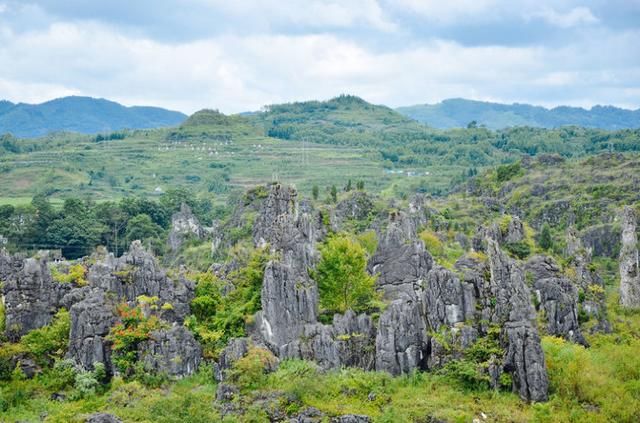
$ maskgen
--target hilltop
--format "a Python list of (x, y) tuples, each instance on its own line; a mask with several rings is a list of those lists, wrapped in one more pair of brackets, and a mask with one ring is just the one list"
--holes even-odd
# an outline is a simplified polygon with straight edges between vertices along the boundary
[(492, 129), (498, 129), (517, 126), (525, 126), (549, 128), (554, 128), (571, 125), (611, 130), (640, 127), (640, 110), (630, 110), (609, 106), (595, 106), (588, 110), (577, 107), (561, 106), (549, 109), (543, 107), (517, 103), (511, 104), (506, 104), (460, 99), (448, 99), (436, 104), (428, 104), (400, 107), (395, 110), (412, 119), (436, 128), (463, 128), (473, 121)]
[(39, 104), (27, 104), (23, 103), (15, 104), (5, 101), (0, 101), (0, 133), (10, 133), (18, 137), (35, 137), (42, 136), (55, 131), (68, 131), (89, 134), (101, 133), (127, 129), (150, 128), (165, 127), (178, 125), (186, 118), (185, 114), (156, 107), (145, 107), (139, 106), (127, 107), (112, 101), (87, 97), (71, 96), (53, 100)]

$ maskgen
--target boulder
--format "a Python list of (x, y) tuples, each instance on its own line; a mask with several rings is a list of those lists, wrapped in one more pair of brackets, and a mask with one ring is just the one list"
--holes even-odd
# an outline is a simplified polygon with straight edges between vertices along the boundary
[(87, 423), (122, 423), (122, 421), (115, 416), (111, 414), (105, 413), (95, 413), (91, 415), (84, 421)]
[(217, 382), (221, 382), (225, 379), (227, 370), (231, 368), (233, 364), (248, 353), (250, 345), (250, 340), (247, 338), (235, 338), (230, 341), (220, 354), (218, 361), (214, 365), (214, 378)]

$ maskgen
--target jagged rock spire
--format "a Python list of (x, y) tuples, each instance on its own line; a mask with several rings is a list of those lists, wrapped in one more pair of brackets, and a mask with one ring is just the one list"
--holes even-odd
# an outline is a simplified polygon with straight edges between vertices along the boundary
[(622, 306), (629, 308), (640, 308), (640, 270), (638, 248), (638, 243), (636, 231), (636, 216), (634, 211), (631, 207), (627, 206), (623, 209), (622, 216), (622, 230), (621, 247), (619, 259), (620, 280), (620, 302)]

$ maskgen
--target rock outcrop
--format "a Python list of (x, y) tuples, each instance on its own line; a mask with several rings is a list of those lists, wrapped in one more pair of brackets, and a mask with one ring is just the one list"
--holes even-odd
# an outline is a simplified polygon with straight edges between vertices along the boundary
[(520, 394), (521, 398), (531, 401), (546, 401), (548, 397), (548, 377), (546, 372), (544, 356), (535, 322), (535, 311), (531, 303), (530, 292), (525, 283), (524, 274), (517, 264), (503, 253), (495, 241), (489, 239), (487, 251), (489, 260), (490, 280), (488, 287), (489, 295), (484, 297), (495, 301), (495, 305), (489, 304), (490, 311), (489, 316), (491, 321), (502, 326), (502, 338), (505, 343), (506, 354), (504, 358), (504, 370), (512, 373), (514, 389)]
[(637, 235), (636, 230), (636, 215), (632, 208), (627, 206), (623, 210), (621, 218), (622, 229), (621, 246), (619, 259), (620, 281), (620, 303), (623, 307), (630, 308), (640, 308), (640, 270)]
[(537, 309), (543, 312), (547, 322), (546, 331), (550, 335), (560, 336), (570, 341), (586, 345), (588, 345), (581, 332), (578, 319), (578, 290), (572, 281), (562, 274), (560, 268), (552, 258), (547, 256), (534, 256), (528, 260), (525, 266), (526, 275), (532, 279), (532, 288), (536, 297)]
[(111, 359), (111, 344), (106, 338), (110, 329), (116, 323), (115, 303), (104, 290), (94, 289), (87, 293), (86, 298), (71, 306), (70, 312), (71, 324), (67, 357), (72, 359), (84, 369), (93, 369), (94, 363), (104, 363), (107, 370), (111, 375), (114, 371)]
[(0, 250), (0, 270), (1, 292), (4, 297), (6, 334), (9, 339), (15, 341), (31, 330), (36, 329), (49, 324), (57, 310), (64, 295), (73, 287), (69, 284), (62, 284), (54, 281), (50, 273), (47, 255), (37, 258), (24, 258), (18, 255), (12, 256)]
[(407, 299), (416, 299), (416, 291), (425, 279), (428, 272), (433, 266), (433, 259), (425, 247), (423, 242), (417, 239), (417, 228), (414, 221), (401, 211), (400, 213), (391, 215), (386, 232), (381, 239), (376, 252), (370, 260), (368, 265), (370, 273), (378, 275), (377, 282), (377, 287), (382, 290), (386, 300)]
[(196, 372), (200, 364), (202, 357), (202, 349), (190, 331), (183, 326), (179, 325), (175, 325), (169, 329), (161, 329), (151, 333), (150, 339), (142, 343), (139, 348), (139, 358), (143, 364), (145, 370), (151, 372), (159, 374), (163, 374), (174, 377), (180, 377), (192, 374)]
[(168, 245), (172, 252), (178, 251), (184, 241), (190, 237), (201, 239), (205, 236), (205, 231), (201, 225), (199, 220), (192, 212), (189, 206), (183, 203), (180, 208), (180, 211), (173, 214), (171, 218), (171, 229), (168, 238)]

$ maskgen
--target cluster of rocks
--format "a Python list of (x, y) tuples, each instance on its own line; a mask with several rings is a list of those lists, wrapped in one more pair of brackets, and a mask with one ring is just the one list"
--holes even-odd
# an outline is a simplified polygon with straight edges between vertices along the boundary
[(4, 253), (0, 254), (0, 277), (4, 282), (2, 292), (5, 300), (7, 336), (15, 340), (29, 331), (49, 324), (57, 310), (63, 307), (69, 309), (71, 324), (67, 357), (86, 370), (92, 369), (95, 363), (104, 363), (108, 373), (113, 375), (116, 371), (111, 359), (111, 343), (107, 337), (111, 328), (119, 319), (117, 312), (118, 305), (124, 303), (135, 306), (141, 296), (152, 298), (159, 304), (152, 312), (164, 323), (163, 328), (153, 332), (148, 340), (139, 346), (138, 357), (148, 371), (155, 371), (172, 376), (182, 376), (196, 372), (201, 360), (201, 348), (191, 333), (182, 326), (183, 319), (189, 314), (189, 304), (193, 297), (194, 284), (183, 276), (171, 277), (160, 266), (154, 256), (143, 248), (140, 242), (132, 242), (129, 252), (120, 257), (101, 251), (84, 260), (83, 264), (86, 268), (86, 284), (56, 282), (52, 276), (51, 267), (47, 256), (25, 259)]
[[(316, 257), (314, 242), (322, 237), (322, 227), (312, 209), (299, 210), (293, 189), (274, 185), (257, 219), (254, 234), (255, 245), (267, 245), (282, 258), (267, 264), (262, 287), (262, 310), (257, 314), (253, 340), (270, 348), (279, 358), (301, 358), (314, 360), (324, 367), (355, 366), (397, 374), (435, 368), (460, 355), (480, 337), (486, 335), (490, 324), (502, 327), (503, 356), (496, 358), (495, 385), (502, 371), (512, 373), (514, 387), (525, 400), (546, 401), (548, 384), (543, 354), (535, 322), (535, 310), (531, 302), (531, 292), (525, 281), (524, 272), (517, 263), (501, 251), (497, 241), (487, 236), (484, 242), (487, 246), (488, 262), (465, 257), (456, 265), (458, 272), (464, 274), (462, 281), (455, 273), (436, 264), (416, 234), (424, 219), (424, 208), (414, 206), (405, 212), (393, 213), (369, 266), (371, 272), (378, 275), (377, 284), (389, 303), (376, 323), (367, 315), (357, 315), (352, 312), (334, 316), (333, 323), (328, 325), (318, 322), (318, 292), (316, 283), (309, 277), (307, 269), (312, 266)], [(510, 233), (523, 232), (522, 228), (514, 223)], [(455, 348), (443, 344), (443, 336), (454, 344)]]
[[(492, 386), (497, 387), (503, 373), (510, 374), (514, 389), (524, 400), (545, 401), (548, 397), (548, 381), (536, 318), (542, 316), (545, 332), (587, 346), (580, 324), (581, 313), (598, 320), (596, 330), (609, 330), (605, 308), (604, 283), (590, 268), (592, 248), (586, 248), (572, 227), (567, 233), (567, 252), (572, 278), (549, 256), (535, 255), (522, 264), (503, 252), (501, 246), (526, 241), (525, 225), (516, 217), (478, 230), (470, 245), (474, 251), (461, 257), (450, 270), (437, 264), (417, 234), (431, 212), (422, 196), (414, 197), (406, 210), (390, 212), (386, 224), (374, 223), (380, 241), (368, 264), (368, 272), (377, 276), (376, 283), (387, 305), (377, 319), (351, 311), (333, 316), (331, 324), (320, 323), (318, 286), (309, 273), (319, 259), (316, 246), (327, 234), (324, 216), (307, 201), (298, 201), (295, 189), (274, 183), (261, 200), (251, 234), (256, 248), (270, 248), (273, 259), (266, 265), (261, 290), (261, 308), (248, 328), (249, 338), (233, 339), (219, 357), (214, 370), (215, 378), (222, 383), (228, 369), (254, 346), (268, 349), (277, 357), (315, 360), (322, 368), (355, 367), (398, 374), (439, 368), (463, 356), (481, 338), (498, 335), (499, 353), (494, 351), (485, 367)], [(156, 298), (158, 308), (145, 310), (167, 323), (138, 346), (138, 359), (147, 370), (178, 377), (196, 372), (202, 359), (202, 350), (194, 337), (183, 325), (195, 287), (183, 274), (169, 275), (139, 242), (134, 242), (128, 252), (119, 258), (102, 250), (85, 260), (87, 285), (55, 282), (47, 255), (29, 259), (0, 252), (0, 277), (6, 312), (6, 334), (12, 341), (32, 330), (49, 324), (57, 310), (64, 307), (70, 310), (71, 325), (68, 357), (88, 371), (97, 362), (104, 363), (109, 374), (117, 372), (112, 362), (109, 331), (119, 320), (115, 307), (124, 302), (135, 305), (141, 296)], [(622, 239), (620, 252), (621, 302), (626, 307), (640, 307), (640, 280), (635, 215), (629, 207), (622, 213)], [(207, 233), (185, 205), (173, 217), (169, 245), (175, 252), (189, 236), (203, 238)], [(339, 205), (330, 217), (332, 227), (338, 227), (350, 219), (368, 219), (374, 204), (364, 193), (357, 192)], [(220, 402), (229, 402), (236, 394), (233, 387), (220, 383)], [(213, 268), (222, 280), (234, 263)], [(324, 416), (300, 415), (291, 421), (316, 421)], [(346, 416), (339, 421), (367, 421), (355, 416)], [(467, 238), (457, 241), (467, 246)]]

